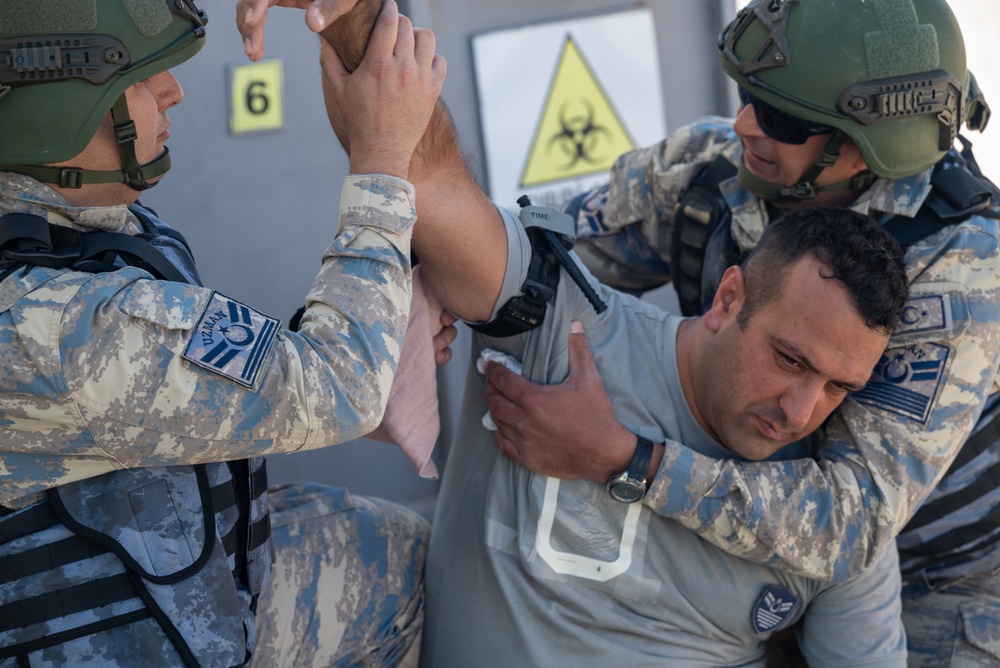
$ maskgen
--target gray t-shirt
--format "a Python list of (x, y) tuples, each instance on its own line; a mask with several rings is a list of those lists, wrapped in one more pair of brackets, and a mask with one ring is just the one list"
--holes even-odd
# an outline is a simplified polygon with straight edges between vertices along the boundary
[[(764, 666), (763, 639), (803, 618), (801, 644), (812, 666), (904, 666), (906, 654), (899, 599), (900, 578), (895, 550), (885, 550), (872, 569), (839, 586), (791, 576), (729, 556), (674, 521), (659, 517), (643, 504), (622, 504), (611, 499), (603, 485), (538, 476), (516, 466), (500, 454), (480, 420), (486, 410), (482, 379), (471, 365), (459, 425), (445, 469), (432, 534), (426, 577), (427, 605), (421, 664), (441, 668), (592, 666)], [(648, 303), (598, 286), (609, 308), (599, 316), (563, 272), (557, 298), (540, 327), (521, 336), (498, 339), (475, 335), (474, 356), (485, 347), (501, 350), (522, 361), (524, 376), (536, 382), (559, 383), (568, 374), (568, 326), (574, 318), (583, 322), (603, 380), (622, 424), (653, 441), (680, 440), (700, 453), (721, 458), (733, 456), (700, 428), (683, 397), (676, 364), (675, 342), (679, 319)], [(504, 211), (510, 249), (504, 287), (497, 304), (505, 303), (523, 281), (531, 254), (523, 229), (514, 215)]]

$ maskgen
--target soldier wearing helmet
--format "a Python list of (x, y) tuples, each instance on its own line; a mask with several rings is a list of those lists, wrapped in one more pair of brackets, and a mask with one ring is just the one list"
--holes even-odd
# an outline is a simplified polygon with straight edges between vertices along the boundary
[[(1000, 281), (996, 187), (981, 175), (959, 129), (984, 130), (990, 112), (966, 63), (961, 31), (945, 0), (754, 0), (719, 36), (721, 64), (738, 88), (742, 108), (734, 121), (709, 116), (681, 129), (658, 145), (621, 155), (607, 185), (576, 197), (565, 208), (577, 221), (579, 255), (601, 281), (639, 293), (672, 281), (685, 313), (701, 313), (724, 267), (754, 247), (769, 221), (803, 205), (842, 205), (878, 218), (905, 246), (911, 293), (907, 314), (865, 389), (854, 394), (827, 423), (819, 439), (816, 459), (780, 464), (706, 461), (677, 443), (666, 443), (644, 501), (662, 515), (678, 519), (730, 553), (793, 573), (837, 581), (860, 571), (896, 539), (904, 578), (903, 615), (909, 638), (910, 666), (949, 665), (960, 658), (972, 665), (997, 665), (1000, 626), (1000, 489), (994, 467), (1000, 448), (996, 435), (996, 378), (1000, 355)], [(532, 411), (521, 410), (508, 439), (520, 443), (525, 457), (558, 459), (560, 474), (572, 478), (580, 462), (597, 456), (611, 475), (620, 466), (607, 443), (615, 432), (610, 413), (603, 423), (590, 412), (585, 434), (577, 420), (556, 424), (554, 407), (570, 405), (603, 390), (583, 369), (574, 381), (540, 396)], [(520, 392), (528, 388), (497, 367), (495, 381), (514, 381)]]
[[(299, 666), (353, 662), (394, 666), (417, 635), (422, 621), (421, 574), (427, 523), (409, 510), (316, 485), (298, 484), (268, 492), (263, 455), (331, 445), (368, 433), (381, 419), (407, 320), (410, 297), (410, 238), (415, 216), (413, 186), (405, 180), (408, 164), (444, 81), (444, 66), (428, 33), (416, 33), (388, 2), (368, 54), (385, 76), (355, 92), (345, 109), (346, 133), (355, 152), (332, 235), (298, 332), (283, 330), (275, 318), (202, 286), (185, 239), (136, 200), (168, 171), (169, 110), (184, 97), (170, 68), (194, 56), (204, 44), (208, 15), (189, 0), (42, 0), (0, 2), (0, 349), (5, 369), (0, 386), (0, 665), (205, 666), (278, 665), (289, 658), (273, 648), (294, 647)], [(354, 121), (359, 114), (382, 125), (383, 137)]]
[[(990, 111), (966, 65), (961, 31), (945, 0), (753, 0), (723, 31), (718, 41), (722, 65), (739, 89), (742, 107), (735, 121), (707, 116), (658, 144), (620, 156), (607, 186), (575, 197), (565, 208), (577, 220), (577, 252), (602, 282), (638, 293), (672, 281), (686, 314), (703, 312), (725, 268), (756, 245), (769, 221), (803, 205), (842, 205), (878, 218), (905, 246), (912, 296), (903, 321), (864, 390), (854, 393), (827, 422), (818, 439), (814, 458), (780, 463), (711, 460), (672, 440), (656, 446), (644, 503), (663, 516), (677, 519), (725, 550), (749, 560), (817, 579), (843, 581), (861, 572), (897, 538), (905, 580), (904, 617), (910, 629), (911, 664), (947, 666), (954, 656), (978, 665), (996, 665), (1000, 624), (1000, 485), (994, 484), (997, 455), (994, 391), (1000, 355), (1000, 257), (996, 188), (979, 173), (959, 129), (984, 130)], [(487, 376), (508, 391), (509, 423), (499, 425), (499, 436), (523, 467), (564, 478), (620, 476), (636, 448), (635, 438), (616, 421), (592, 367), (573, 374), (564, 385), (543, 390), (493, 364)], [(251, 55), (259, 55), (262, 6), (248, 19), (246, 9), (264, 0), (241, 0), (240, 19)], [(411, 177), (433, 192), (434, 171), (422, 175), (411, 170)], [(317, 1), (306, 22), (321, 30)]]

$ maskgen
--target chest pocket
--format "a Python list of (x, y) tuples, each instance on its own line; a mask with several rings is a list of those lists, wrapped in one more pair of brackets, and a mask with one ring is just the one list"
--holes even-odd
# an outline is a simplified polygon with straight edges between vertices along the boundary
[(177, 354), (183, 353), (190, 331), (194, 329), (210, 298), (211, 291), (197, 286), (173, 282), (141, 280), (135, 282), (119, 305), (119, 309), (130, 317), (150, 335)]

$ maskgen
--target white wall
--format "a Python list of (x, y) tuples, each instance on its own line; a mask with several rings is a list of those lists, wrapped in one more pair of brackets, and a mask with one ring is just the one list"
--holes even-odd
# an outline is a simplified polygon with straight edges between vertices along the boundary
[(968, 138), (973, 142), (976, 158), (985, 175), (996, 183), (1000, 183), (1000, 3), (980, 0), (948, 0), (950, 5), (962, 29), (966, 46), (968, 67), (975, 75), (978, 83), (994, 112), (994, 118), (983, 134), (966, 132)]

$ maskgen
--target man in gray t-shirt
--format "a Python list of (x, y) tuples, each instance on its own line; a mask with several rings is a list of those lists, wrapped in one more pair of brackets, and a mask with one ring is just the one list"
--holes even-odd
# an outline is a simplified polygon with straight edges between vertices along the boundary
[[(433, 529), (426, 576), (427, 609), (421, 664), (437, 668), (607, 665), (609, 660), (626, 666), (764, 665), (763, 640), (800, 620), (800, 643), (812, 665), (904, 665), (906, 653), (898, 597), (900, 582), (895, 550), (886, 550), (866, 572), (837, 586), (790, 575), (729, 556), (671, 519), (660, 518), (642, 504), (617, 501), (603, 484), (535, 475), (501, 454), (481, 419), (486, 409), (482, 378), (472, 370), (457, 435), (446, 466)], [(538, 328), (511, 338), (474, 337), (475, 354), (491, 348), (521, 361), (524, 377), (546, 384), (563, 380), (571, 355), (566, 343), (574, 320), (582, 323), (619, 420), (639, 436), (639, 441), (681, 440), (705, 456), (765, 458), (818, 428), (848, 392), (864, 386), (898, 320), (907, 293), (902, 256), (895, 242), (871, 219), (846, 210), (814, 209), (788, 215), (771, 225), (748, 264), (728, 269), (709, 313), (687, 321), (591, 281), (609, 308), (599, 315), (563, 271), (556, 298)], [(502, 210), (508, 241), (508, 264), (498, 306), (520, 292), (532, 254), (526, 231), (512, 214)], [(802, 444), (786, 449), (802, 455)]]

